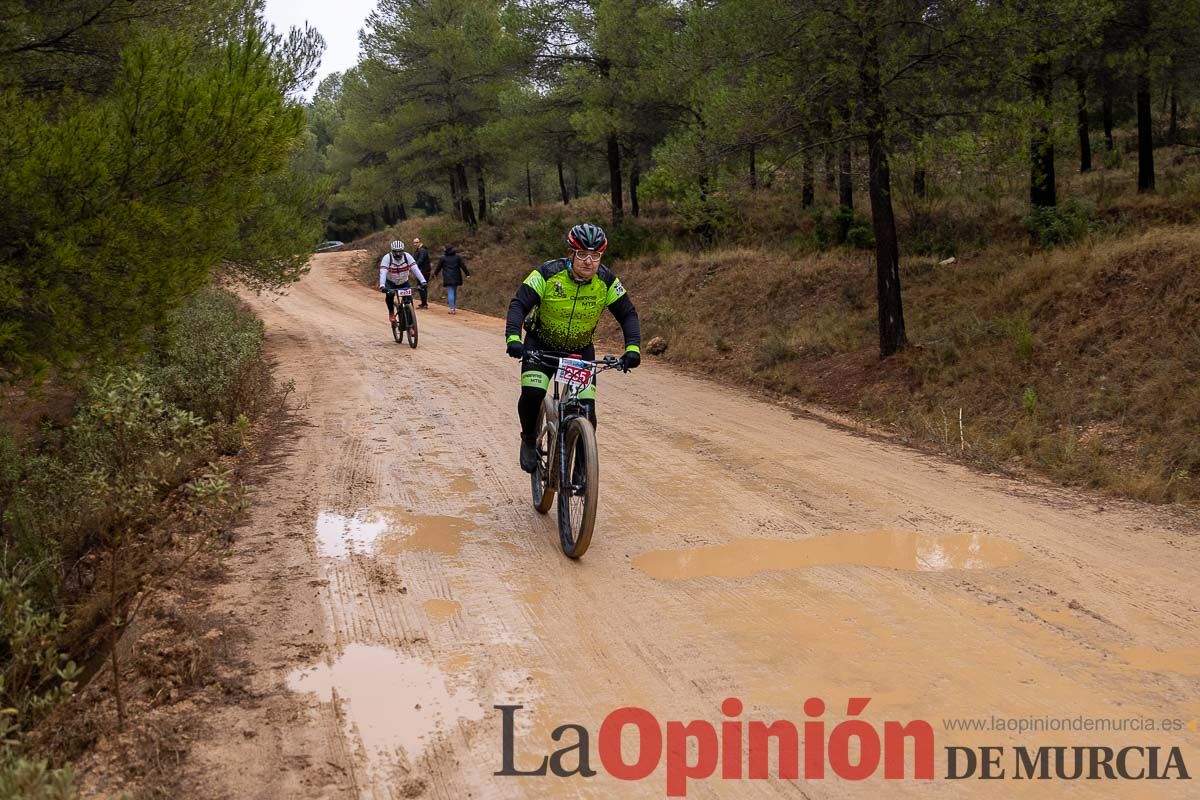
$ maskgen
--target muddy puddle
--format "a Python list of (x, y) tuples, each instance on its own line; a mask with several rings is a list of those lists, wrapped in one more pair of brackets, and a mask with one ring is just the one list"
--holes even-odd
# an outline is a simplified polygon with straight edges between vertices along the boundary
[(654, 578), (672, 580), (706, 577), (747, 577), (761, 572), (803, 569), (821, 566), (860, 566), (915, 571), (975, 570), (1008, 566), (1020, 560), (1023, 551), (1008, 542), (977, 533), (960, 533), (937, 535), (908, 530), (874, 530), (861, 532), (842, 532), (795, 540), (742, 539), (720, 546), (688, 549), (646, 552), (633, 558), (633, 566)]
[(444, 672), (437, 667), (384, 646), (355, 643), (348, 645), (332, 664), (324, 662), (292, 672), (287, 679), (287, 687), (294, 692), (315, 694), (320, 703), (336, 702), (338, 711), (345, 721), (347, 737), (360, 741), (370, 764), (381, 766), (387, 765), (400, 750), (410, 763), (418, 759), (428, 747), (445, 738), (462, 722), (482, 719), (484, 709), (471, 693), (464, 688), (451, 689)]
[(316, 527), (318, 555), (325, 557), (343, 558), (355, 553), (396, 555), (406, 552), (432, 552), (449, 556), (459, 555), (464, 541), (462, 533), (475, 529), (472, 521), (450, 516), (412, 514), (401, 509), (385, 507), (372, 509), (363, 509), (349, 515), (332, 512), (323, 512), (318, 515)]
[(357, 552), (370, 552), (374, 543), (389, 527), (389, 520), (379, 512), (360, 511), (352, 515), (346, 515), (330, 512), (323, 512), (318, 515), (316, 526), (318, 552), (321, 557), (344, 557)]

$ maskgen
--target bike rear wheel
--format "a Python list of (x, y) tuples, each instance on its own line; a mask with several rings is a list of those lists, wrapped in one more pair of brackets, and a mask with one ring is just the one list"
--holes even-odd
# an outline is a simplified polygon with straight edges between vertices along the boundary
[(559, 467), (558, 518), (561, 546), (567, 556), (574, 559), (580, 558), (590, 546), (598, 503), (598, 451), (593, 425), (584, 417), (573, 417), (566, 422), (564, 457)]
[(547, 468), (550, 460), (550, 448), (555, 447), (556, 443), (551, 439), (549, 429), (545, 424), (544, 412), (539, 411), (537, 427), (539, 432), (536, 443), (538, 454), (538, 466), (530, 476), (531, 484), (532, 501), (535, 508), (540, 514), (547, 514), (553, 504), (555, 496), (555, 489), (551, 487)]
[(399, 318), (396, 320), (391, 322), (391, 327), (393, 338), (396, 343), (403, 343), (404, 339), (404, 333), (400, 323)]
[(407, 310), (406, 312), (408, 324), (407, 331), (409, 347), (414, 349), (417, 347), (418, 339), (418, 332), (415, 311), (410, 303), (406, 305)]

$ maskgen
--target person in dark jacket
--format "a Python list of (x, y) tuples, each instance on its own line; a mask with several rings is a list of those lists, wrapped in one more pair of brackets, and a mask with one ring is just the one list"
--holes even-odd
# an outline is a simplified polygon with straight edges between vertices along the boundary
[[(430, 275), (430, 252), (428, 247), (424, 246), (421, 239), (418, 237), (413, 240), (416, 249), (413, 254), (421, 274)], [(423, 284), (419, 289), (421, 302), (418, 308), (427, 308), (427, 287)]]
[(464, 260), (456, 252), (454, 246), (447, 246), (433, 272), (434, 278), (441, 272), (448, 297), (449, 313), (456, 314), (456, 300), (457, 290), (463, 283), (463, 275), (469, 276), (470, 273)]

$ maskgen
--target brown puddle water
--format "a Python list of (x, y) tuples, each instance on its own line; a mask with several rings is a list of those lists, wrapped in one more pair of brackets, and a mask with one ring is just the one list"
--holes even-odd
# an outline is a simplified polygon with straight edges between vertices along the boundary
[(389, 533), (378, 540), (377, 547), (379, 552), (389, 555), (397, 555), (403, 552), (423, 551), (455, 556), (460, 552), (463, 541), (462, 532), (474, 529), (474, 524), (467, 520), (455, 517), (435, 515), (405, 515), (400, 521), (401, 533)]
[(337, 702), (340, 714), (344, 716), (347, 733), (361, 742), (371, 765), (385, 767), (398, 749), (402, 749), (410, 762), (415, 761), (431, 744), (444, 737), (461, 721), (482, 719), (484, 709), (468, 691), (451, 691), (441, 669), (383, 646), (354, 643), (348, 645), (332, 665), (325, 662), (291, 672), (286, 681), (291, 691), (314, 693), (322, 703)]
[(802, 569), (819, 566), (851, 565), (917, 571), (938, 571), (1003, 567), (1016, 563), (1022, 556), (1021, 550), (1008, 542), (977, 533), (935, 535), (909, 530), (876, 530), (861, 532), (841, 532), (796, 540), (742, 539), (720, 546), (670, 551), (652, 551), (640, 554), (633, 559), (633, 565), (654, 578), (672, 580), (706, 577), (745, 577), (767, 571)]

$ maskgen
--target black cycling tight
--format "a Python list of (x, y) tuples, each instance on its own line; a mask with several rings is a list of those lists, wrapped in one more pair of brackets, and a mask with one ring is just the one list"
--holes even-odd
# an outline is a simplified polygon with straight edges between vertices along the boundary
[[(524, 440), (531, 443), (535, 440), (537, 433), (536, 429), (538, 412), (546, 393), (545, 389), (526, 386), (521, 388), (521, 392), (518, 404), (518, 412), (521, 424), (522, 436)], [(588, 416), (595, 427), (597, 423), (597, 418), (594, 400), (580, 400), (588, 409)]]

